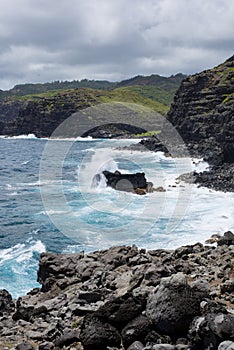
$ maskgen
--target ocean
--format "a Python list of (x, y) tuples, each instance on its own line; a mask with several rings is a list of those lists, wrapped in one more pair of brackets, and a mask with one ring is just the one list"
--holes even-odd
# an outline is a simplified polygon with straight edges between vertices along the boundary
[[(47, 251), (58, 253), (70, 253), (82, 250), (86, 252), (107, 248), (114, 245), (134, 245), (148, 249), (173, 249), (179, 246), (199, 242), (203, 243), (212, 235), (234, 229), (233, 193), (225, 193), (214, 191), (191, 184), (180, 183), (177, 179), (181, 174), (194, 170), (201, 171), (208, 167), (202, 160), (187, 158), (180, 159), (167, 157), (162, 153), (133, 151), (124, 149), (128, 145), (139, 142), (139, 140), (112, 140), (96, 139), (56, 140), (38, 139), (30, 135), (26, 137), (0, 138), (1, 179), (0, 184), (0, 289), (6, 289), (16, 298), (26, 293), (33, 288), (39, 286), (37, 282), (37, 270), (40, 253)], [(94, 175), (104, 170), (114, 171), (118, 170), (126, 173), (145, 172), (147, 180), (153, 182), (154, 187), (162, 187), (167, 191), (150, 193), (144, 196), (116, 191), (108, 187), (103, 176), (98, 184), (93, 181)]]

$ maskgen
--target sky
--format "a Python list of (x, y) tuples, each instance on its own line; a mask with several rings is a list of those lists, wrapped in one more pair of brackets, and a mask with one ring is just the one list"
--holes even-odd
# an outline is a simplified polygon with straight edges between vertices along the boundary
[(4, 90), (12, 88), (15, 84), (44, 82), (59, 80), (72, 80), (89, 79), (119, 81), (138, 75), (146, 75), (157, 74), (168, 76), (178, 73), (193, 74), (215, 66), (232, 56), (234, 52), (234, 0), (33, 0), (0, 0), (0, 89)]

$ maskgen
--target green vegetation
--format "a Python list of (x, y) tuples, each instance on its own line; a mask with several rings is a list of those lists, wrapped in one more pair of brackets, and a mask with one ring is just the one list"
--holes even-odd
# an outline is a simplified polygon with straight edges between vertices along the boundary
[(226, 94), (224, 95), (225, 97), (223, 101), (221, 102), (224, 103), (228, 103), (234, 99), (234, 93), (230, 93), (232, 94)]
[(156, 86), (140, 86), (135, 85), (137, 86), (132, 86), (115, 89), (115, 91), (117, 90), (121, 90), (125, 92), (129, 92), (128, 91), (136, 93), (142, 96), (158, 102), (168, 107), (168, 110), (172, 102), (176, 91), (178, 87), (176, 88), (171, 88), (167, 90), (165, 89), (160, 88)]
[(133, 135), (133, 137), (151, 137), (160, 133), (162, 131), (158, 130), (154, 130), (156, 131), (149, 131), (144, 133), (138, 134)]
[(84, 79), (80, 81), (79, 80), (67, 81), (56, 81), (48, 83), (40, 84), (21, 84), (17, 85), (9, 91), (0, 91), (0, 97), (13, 96), (20, 96), (36, 94), (42, 94), (48, 92), (52, 92), (56, 90), (64, 90), (82, 88), (88, 88), (105, 90), (112, 89), (116, 86), (117, 83), (105, 81), (100, 81)]
[[(118, 83), (105, 81), (97, 81), (84, 79), (80, 81), (62, 82), (56, 81), (51, 83), (39, 84), (26, 84), (18, 85), (8, 91), (0, 91), (0, 126), (2, 134), (15, 134), (22, 133), (26, 134), (35, 131), (38, 137), (44, 137), (52, 134), (58, 125), (76, 112), (83, 111), (77, 116), (82, 118), (85, 125), (91, 128), (96, 125), (115, 123), (136, 125), (141, 130), (159, 130), (157, 120), (160, 115), (166, 116), (175, 93), (184, 77), (182, 73), (168, 78), (157, 75), (145, 76), (139, 76)], [(136, 129), (132, 132), (139, 132)], [(86, 109), (92, 107), (90, 111)]]
[(84, 89), (64, 90), (51, 91), (38, 94), (27, 95), (21, 96), (16, 96), (8, 97), (2, 100), (2, 104), (11, 104), (15, 101), (28, 102), (36, 102), (39, 108), (45, 109), (50, 112), (59, 108), (63, 108), (65, 109), (72, 105), (74, 109), (75, 108), (81, 109), (93, 105), (102, 103), (123, 102), (129, 103), (133, 103), (144, 106), (163, 115), (167, 113), (169, 107), (159, 102), (153, 100), (130, 90), (127, 88), (120, 88), (110, 91), (89, 89), (85, 88)]
[(155, 111), (163, 115), (167, 115), (166, 114), (169, 109), (169, 107), (159, 102), (150, 99), (130, 90), (127, 88), (119, 88), (112, 91), (106, 92), (101, 96), (100, 97), (100, 101), (104, 103), (112, 102), (120, 102), (135, 103), (141, 105), (142, 105)]

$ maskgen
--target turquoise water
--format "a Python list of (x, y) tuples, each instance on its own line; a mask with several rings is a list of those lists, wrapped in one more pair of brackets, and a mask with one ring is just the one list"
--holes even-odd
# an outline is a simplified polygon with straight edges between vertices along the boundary
[[(141, 247), (171, 249), (184, 244), (203, 242), (213, 233), (222, 233), (228, 229), (233, 229), (233, 194), (217, 192), (177, 183), (176, 178), (182, 173), (204, 167), (203, 163), (186, 158), (180, 160), (167, 158), (162, 153), (124, 151), (118, 148), (134, 142), (127, 140), (80, 140), (76, 141), (60, 140), (51, 141), (33, 138), (0, 138), (0, 175), (1, 179), (0, 186), (0, 287), (8, 290), (16, 297), (22, 295), (37, 285), (36, 274), (40, 252), (49, 251), (58, 253), (96, 250), (119, 244), (136, 244)], [(113, 171), (118, 169), (123, 172), (144, 171), (148, 180), (153, 182), (155, 187), (163, 186), (167, 192), (157, 192), (143, 196), (115, 191), (106, 187), (104, 177), (97, 187), (92, 187), (93, 176), (105, 169)]]

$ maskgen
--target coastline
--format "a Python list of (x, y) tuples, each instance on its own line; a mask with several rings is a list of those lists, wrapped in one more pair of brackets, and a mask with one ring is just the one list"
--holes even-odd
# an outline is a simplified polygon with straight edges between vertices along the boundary
[[(146, 251), (135, 246), (117, 246), (104, 250), (88, 253), (62, 254), (42, 253), (39, 265), (38, 280), (43, 287), (34, 289), (25, 296), (14, 301), (6, 291), (0, 291), (0, 325), (0, 347), (6, 349), (82, 349), (87, 350), (122, 349), (147, 349), (179, 349), (222, 349), (219, 344), (226, 341), (234, 342), (234, 235), (230, 231), (221, 236), (214, 236), (206, 246), (200, 243), (180, 247), (174, 250), (159, 249)], [(160, 348), (158, 344), (166, 344)]]
[[(95, 350), (115, 349), (128, 350), (155, 350), (218, 349), (219, 344), (225, 341), (233, 341), (234, 309), (233, 256), (234, 240), (233, 234), (229, 233), (222, 237), (215, 237), (214, 241), (219, 242), (217, 247), (205, 245), (199, 243), (170, 250), (160, 249), (148, 251), (134, 247), (120, 246), (90, 253), (60, 254), (42, 253), (39, 266), (38, 278), (43, 289), (34, 289), (25, 296), (13, 301), (7, 292), (0, 292), (0, 325), (0, 348), (8, 349), (27, 350), (37, 349), (41, 350), (62, 348), (66, 349)], [(169, 304), (167, 298), (174, 300), (173, 305)], [(163, 348), (157, 348), (157, 344), (164, 344)], [(183, 303), (179, 302), (185, 293)], [(154, 315), (160, 313), (160, 320)], [(183, 309), (186, 302), (186, 310)], [(112, 321), (116, 317), (120, 319)]]

